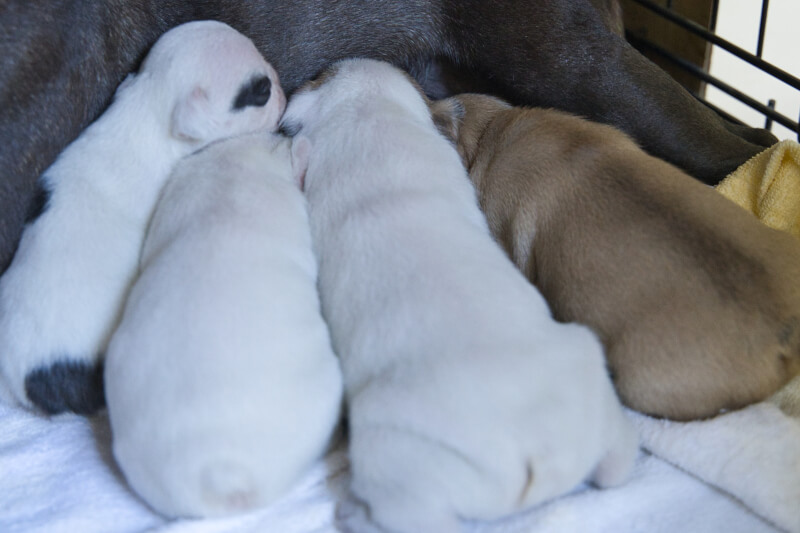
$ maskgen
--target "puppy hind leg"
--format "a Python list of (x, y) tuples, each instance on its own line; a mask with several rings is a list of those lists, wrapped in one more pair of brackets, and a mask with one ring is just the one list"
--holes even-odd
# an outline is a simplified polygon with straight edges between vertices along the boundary
[(105, 400), (103, 386), (103, 365), (99, 362), (94, 363), (90, 362), (65, 359), (48, 366), (41, 366), (30, 372), (25, 378), (25, 390), (27, 398), (36, 406), (46, 413), (52, 415), (68, 411), (83, 415), (89, 415), (93, 414), (105, 406)]
[(461, 529), (458, 512), (463, 511), (464, 501), (474, 501), (478, 497), (473, 493), (475, 488), (483, 486), (483, 477), (466, 455), (433, 436), (416, 431), (384, 426), (352, 428), (349, 449), (352, 477), (350, 485), (351, 497), (341, 505), (338, 515), (346, 530), (359, 533), (366, 531), (404, 533), (459, 533)]

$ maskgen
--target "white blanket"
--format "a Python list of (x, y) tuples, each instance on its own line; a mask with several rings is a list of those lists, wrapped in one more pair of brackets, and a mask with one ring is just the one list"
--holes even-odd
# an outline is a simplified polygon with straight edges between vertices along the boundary
[[(467, 533), (713, 533), (800, 533), (800, 378), (796, 379), (774, 403), (759, 404), (703, 422), (679, 423), (660, 421), (630, 412), (642, 435), (643, 447), (632, 479), (620, 488), (600, 491), (583, 485), (564, 497), (498, 522), (465, 524)], [(171, 533), (336, 533), (332, 518), (336, 499), (347, 480), (347, 459), (341, 446), (321, 461), (285, 497), (261, 511), (222, 520), (168, 522), (153, 512), (129, 491), (113, 463), (110, 451), (110, 429), (105, 414), (90, 419), (69, 415), (46, 418), (0, 404), (0, 533), (95, 533), (154, 532)]]

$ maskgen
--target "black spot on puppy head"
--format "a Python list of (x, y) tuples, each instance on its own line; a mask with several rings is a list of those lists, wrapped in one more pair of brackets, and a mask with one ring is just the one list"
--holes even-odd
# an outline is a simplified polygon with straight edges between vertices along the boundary
[(100, 363), (95, 365), (79, 362), (66, 360), (47, 366), (40, 367), (28, 374), (25, 379), (25, 389), (28, 400), (48, 414), (58, 414), (64, 412), (72, 412), (83, 415), (90, 415), (95, 413), (105, 405), (103, 382), (103, 367)]
[(263, 107), (269, 101), (271, 94), (271, 82), (268, 76), (256, 76), (244, 85), (240, 90), (233, 104), (233, 110), (240, 110), (249, 106)]

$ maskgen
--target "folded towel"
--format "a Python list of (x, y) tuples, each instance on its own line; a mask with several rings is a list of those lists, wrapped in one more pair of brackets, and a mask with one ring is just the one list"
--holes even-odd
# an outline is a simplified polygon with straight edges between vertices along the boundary
[[(643, 449), (730, 495), (756, 514), (789, 532), (800, 533), (800, 376), (767, 401), (704, 421), (681, 423), (653, 419), (637, 413), (630, 413), (641, 434)], [(719, 192), (754, 214), (768, 226), (800, 236), (800, 144), (786, 139), (751, 159), (725, 179), (718, 187)]]
[(717, 190), (739, 205), (752, 212), (768, 226), (786, 231), (800, 237), (800, 144), (790, 140), (783, 140), (749, 160), (730, 175), (717, 186)]
[(785, 530), (792, 533), (800, 533), (800, 419), (788, 416), (771, 402), (763, 402), (709, 420), (681, 423), (653, 419), (637, 413), (630, 413), (640, 433), (643, 447), (656, 456), (707, 483), (729, 494), (754, 513)]
[[(113, 464), (110, 452), (110, 432), (107, 416), (103, 413), (91, 419), (70, 415), (47, 418), (0, 404), (0, 533), (336, 533), (333, 517), (335, 503), (346, 486), (348, 474), (346, 455), (342, 446), (318, 462), (290, 492), (267, 508), (233, 517), (209, 520), (167, 520), (154, 513), (127, 488)], [(619, 487), (602, 491), (582, 485), (566, 496), (503, 520), (465, 523), (465, 533), (713, 533), (776, 533), (780, 531), (749, 511), (735, 499), (650, 453), (641, 453), (630, 481)]]

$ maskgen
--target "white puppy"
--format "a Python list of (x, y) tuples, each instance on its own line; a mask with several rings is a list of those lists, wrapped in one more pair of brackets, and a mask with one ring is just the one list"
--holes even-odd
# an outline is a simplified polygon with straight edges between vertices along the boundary
[(162, 185), (177, 160), (211, 141), (234, 134), (275, 128), (286, 104), (275, 70), (266, 62), (249, 39), (220, 22), (204, 21), (185, 24), (165, 33), (152, 48), (139, 73), (121, 84), (109, 109), (60, 155), (54, 164), (44, 172), (40, 183), (49, 196), (42, 214), (26, 227), (13, 263), (0, 280), (0, 396), (53, 413), (64, 411), (91, 413), (103, 405), (101, 360), (110, 334), (116, 323), (135, 271), (146, 225)]
[(179, 162), (159, 201), (142, 250), (142, 273), (133, 286), (121, 322), (109, 345), (105, 370), (106, 394), (113, 435), (113, 452), (132, 487), (157, 510), (171, 516), (213, 516), (263, 506), (288, 489), (325, 450), (339, 418), (342, 390), (340, 371), (320, 309), (316, 283), (317, 273), (304, 197), (296, 182), (305, 170), (308, 143), (298, 139), (290, 156), (290, 140), (278, 135), (253, 135), (221, 141)]
[(446, 533), (461, 531), (459, 519), (492, 519), (561, 494), (590, 476), (601, 487), (624, 481), (633, 463), (638, 441), (622, 412), (606, 372), (600, 343), (585, 326), (555, 323), (543, 298), (510, 262), (491, 237), (456, 149), (437, 133), (422, 96), (402, 72), (386, 64), (368, 60), (348, 60), (292, 98), (284, 118), (287, 129), (299, 129), (314, 145), (305, 182), (314, 242), (320, 264), (319, 285), (322, 306), (342, 367), (347, 401), (352, 472), (351, 498), (339, 507), (340, 525), (351, 532)]

